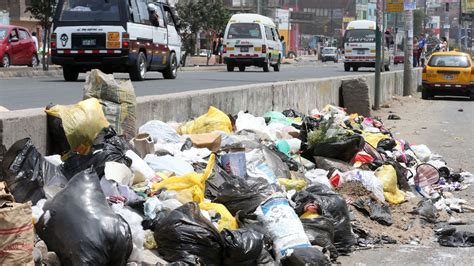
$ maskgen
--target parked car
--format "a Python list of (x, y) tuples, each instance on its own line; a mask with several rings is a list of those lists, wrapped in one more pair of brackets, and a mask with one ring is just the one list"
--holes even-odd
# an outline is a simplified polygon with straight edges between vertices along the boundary
[(335, 63), (339, 62), (338, 61), (338, 53), (337, 48), (333, 47), (324, 47), (321, 52), (321, 58), (322, 62), (331, 61), (332, 61)]
[(0, 65), (4, 67), (9, 67), (13, 65), (20, 65), (37, 66), (39, 61), (38, 60), (37, 52), (34, 40), (33, 40), (29, 31), (25, 28), (12, 25), (0, 25), (0, 56), (1, 60)]
[(438, 95), (469, 96), (471, 100), (474, 100), (474, 73), (474, 68), (472, 60), (469, 54), (458, 52), (435, 52), (430, 58), (427, 65), (423, 68), (422, 81), (423, 88), (422, 91), (422, 99), (428, 99)]
[(396, 65), (400, 63), (400, 64), (403, 63), (404, 63), (404, 54), (401, 52), (400, 52), (394, 55), (394, 64)]

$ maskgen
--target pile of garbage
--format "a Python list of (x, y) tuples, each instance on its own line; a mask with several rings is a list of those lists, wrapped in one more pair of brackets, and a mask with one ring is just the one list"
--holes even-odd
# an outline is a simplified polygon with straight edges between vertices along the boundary
[(225, 265), (251, 265), (277, 263), (284, 265), (328, 265), (338, 257), (369, 246), (399, 243), (415, 243), (434, 236), (436, 228), (440, 245), (450, 246), (474, 246), (472, 233), (455, 231), (439, 224), (448, 225), (451, 213), (473, 210), (466, 201), (455, 197), (452, 192), (466, 187), (465, 179), (473, 179), (469, 172), (456, 172), (424, 145), (413, 145), (392, 135), (379, 119), (348, 114), (341, 108), (328, 105), (322, 110), (313, 110), (308, 116), (295, 110), (269, 111), (261, 118), (242, 111), (235, 115), (228, 115), (214, 107), (200, 117), (185, 123), (150, 121), (136, 129), (136, 99), (131, 83), (114, 80), (112, 76), (93, 70), (86, 80), (84, 100), (73, 106), (50, 105), (46, 109), (51, 152), (55, 155), (45, 157), (39, 153), (29, 138), (19, 140), (1, 155), (0, 192), (0, 233), (0, 264), (42, 263), (120, 265), (142, 262), (145, 249), (154, 250), (166, 261), (175, 263)]

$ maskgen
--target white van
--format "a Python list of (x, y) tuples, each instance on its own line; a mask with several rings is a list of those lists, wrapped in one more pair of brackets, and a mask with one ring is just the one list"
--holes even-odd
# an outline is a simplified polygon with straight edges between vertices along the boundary
[[(357, 20), (349, 23), (346, 29), (344, 37), (344, 53), (345, 57), (344, 62), (344, 67), (345, 71), (350, 71), (351, 67), (355, 72), (361, 67), (368, 67), (375, 68), (376, 50), (375, 38), (376, 30), (376, 24), (374, 21), (362, 20)], [(384, 46), (384, 55), (382, 67), (382, 70), (389, 71), (391, 62), (391, 56), (386, 46)]]
[(254, 66), (263, 67), (264, 72), (268, 72), (271, 65), (275, 71), (279, 71), (282, 58), (282, 47), (278, 31), (275, 24), (270, 18), (256, 14), (237, 14), (232, 16), (227, 25), (224, 38), (224, 62), (227, 66), (227, 71), (232, 72), (236, 66), (241, 71), (245, 71), (246, 66)]
[(52, 62), (63, 67), (63, 74), (66, 81), (76, 81), (79, 73), (97, 68), (109, 73), (116, 72), (128, 72), (132, 81), (140, 81), (144, 79), (147, 71), (155, 71), (162, 72), (165, 79), (176, 79), (181, 55), (181, 39), (178, 33), (177, 26), (178, 21), (169, 5), (158, 1), (138, 0), (59, 0), (55, 17), (53, 32), (51, 36)]

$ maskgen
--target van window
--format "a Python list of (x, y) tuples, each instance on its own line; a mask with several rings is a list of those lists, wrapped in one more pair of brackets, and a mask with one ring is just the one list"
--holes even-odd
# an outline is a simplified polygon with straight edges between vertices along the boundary
[(273, 34), (271, 30), (271, 28), (270, 28), (266, 26), (265, 25), (265, 29), (266, 39), (269, 40), (273, 40)]
[(149, 20), (149, 14), (148, 10), (147, 1), (145, 0), (136, 0), (138, 12), (139, 12), (140, 19), (140, 23), (142, 24), (151, 25), (150, 21)]
[(120, 17), (118, 0), (63, 0), (63, 5), (59, 17), (59, 21), (65, 22), (68, 21), (95, 21), (93, 22), (102, 21), (120, 21)]
[(162, 8), (160, 6), (156, 6), (159, 8), (157, 8), (157, 12), (159, 19), (159, 27), (166, 27), (165, 22), (165, 21)]
[(166, 17), (167, 25), (172, 26), (174, 27), (175, 25), (172, 14), (167, 10), (165, 11)]
[(262, 37), (261, 31), (260, 29), (260, 25), (256, 23), (234, 23), (230, 25), (229, 30), (227, 36), (228, 39), (261, 39)]
[(347, 30), (345, 34), (345, 42), (360, 43), (364, 43), (375, 42), (375, 30), (367, 29), (355, 29), (353, 30)]
[(279, 34), (276, 28), (272, 28), (272, 30), (274, 41), (279, 41)]
[(0, 29), (0, 40), (4, 40), (6, 36), (7, 32), (7, 30), (5, 29)]

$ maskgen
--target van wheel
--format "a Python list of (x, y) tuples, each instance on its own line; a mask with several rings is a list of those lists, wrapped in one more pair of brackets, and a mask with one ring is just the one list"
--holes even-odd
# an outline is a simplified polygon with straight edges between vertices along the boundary
[(273, 66), (273, 68), (275, 72), (279, 72), (280, 70), (281, 64), (281, 60), (279, 57), (277, 64)]
[(235, 67), (233, 64), (228, 63), (227, 66), (227, 71), (229, 72), (233, 72)]
[(163, 77), (166, 79), (176, 79), (178, 67), (177, 60), (175, 53), (171, 53), (167, 68), (165, 69), (163, 73)]
[(69, 66), (63, 66), (63, 76), (66, 81), (77, 81), (79, 75), (79, 71), (73, 67)]
[(142, 81), (145, 79), (147, 66), (146, 65), (146, 58), (144, 53), (143, 52), (139, 52), (138, 57), (135, 63), (131, 68), (129, 74), (131, 80), (134, 81)]
[(2, 65), (5, 69), (6, 68), (10, 67), (10, 59), (8, 55), (6, 54), (5, 54), (2, 59)]
[(359, 67), (353, 67), (353, 71), (356, 72), (358, 71)]
[(240, 66), (238, 67), (240, 72), (244, 72), (246, 68), (245, 66)]
[(349, 64), (344, 64), (344, 70), (347, 72), (349, 72), (351, 67)]
[(270, 71), (269, 66), (270, 68), (270, 60), (268, 57), (267, 62), (264, 62), (263, 69), (264, 72), (268, 72)]

